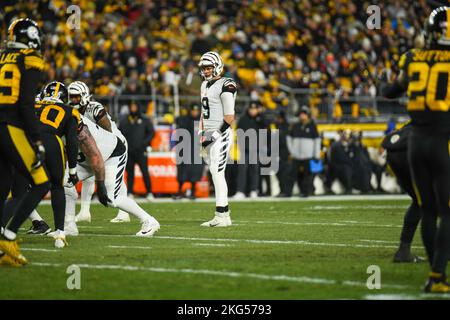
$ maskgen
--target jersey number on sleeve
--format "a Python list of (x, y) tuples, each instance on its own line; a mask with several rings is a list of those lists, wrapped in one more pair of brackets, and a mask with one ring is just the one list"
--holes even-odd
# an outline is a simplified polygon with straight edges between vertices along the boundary
[(18, 100), (19, 96), (20, 80), (21, 76), (20, 71), (17, 65), (13, 64), (5, 64), (0, 67), (0, 104), (15, 104)]
[[(413, 75), (417, 75), (415, 80), (411, 80), (408, 86), (408, 94), (409, 100), (407, 104), (408, 111), (421, 111), (425, 110), (425, 104), (432, 111), (438, 111), (445, 112), (449, 110), (450, 100), (450, 67), (449, 63), (436, 63), (430, 68), (426, 62), (413, 62), (408, 67), (408, 77), (411, 79)], [(424, 91), (425, 89), (425, 93), (420, 93)]]
[(210, 117), (210, 111), (208, 99), (207, 97), (203, 97), (201, 103), (202, 101), (202, 105), (203, 119), (209, 119)]

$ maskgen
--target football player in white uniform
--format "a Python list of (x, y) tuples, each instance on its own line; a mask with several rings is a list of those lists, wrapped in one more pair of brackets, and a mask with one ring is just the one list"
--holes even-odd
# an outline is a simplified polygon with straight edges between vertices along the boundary
[[(78, 81), (74, 81), (68, 86), (69, 96), (69, 101), (72, 107), (76, 108), (83, 116), (102, 127), (104, 129), (114, 134), (124, 143), (126, 148), (128, 148), (127, 142), (115, 123), (102, 104), (91, 99), (91, 95), (88, 87), (84, 82)], [(81, 195), (81, 208), (79, 213), (76, 217), (76, 221), (91, 221), (90, 206), (91, 199), (94, 192), (94, 177), (92, 177), (83, 181)], [(111, 220), (111, 222), (129, 222), (130, 220), (129, 216), (126, 212), (119, 210), (117, 217)]]
[(201, 224), (201, 226), (210, 227), (226, 227), (232, 225), (228, 203), (228, 189), (225, 177), (225, 170), (231, 143), (232, 135), (230, 126), (234, 120), (235, 108), (235, 100), (237, 92), (237, 87), (234, 79), (222, 77), (223, 67), (223, 63), (219, 54), (215, 52), (208, 52), (203, 54), (198, 65), (200, 69), (200, 73), (204, 81), (201, 86), (201, 99), (202, 111), (199, 129), (200, 141), (206, 155), (205, 159), (211, 173), (215, 190), (216, 204), (215, 217), (211, 220)]
[[(101, 203), (118, 208), (137, 217), (142, 223), (142, 229), (135, 235), (143, 237), (151, 236), (161, 227), (157, 220), (146, 212), (132, 199), (128, 198), (126, 186), (124, 182), (124, 173), (126, 164), (127, 154), (126, 148), (122, 141), (115, 135), (105, 130), (85, 117), (81, 115), (81, 128), (79, 129), (78, 140), (80, 144), (84, 142), (83, 137), (90, 134), (95, 139), (95, 144), (104, 160), (104, 169), (105, 175), (104, 184), (106, 188), (109, 203)], [(66, 202), (66, 224), (65, 228), (66, 234), (74, 236), (78, 235), (78, 231), (75, 219), (75, 204), (78, 194), (74, 185), (70, 183), (70, 178), (65, 186)], [(77, 171), (79, 179), (83, 181), (95, 175), (91, 162), (88, 156), (80, 152), (77, 165)], [(94, 143), (91, 143), (94, 148)]]

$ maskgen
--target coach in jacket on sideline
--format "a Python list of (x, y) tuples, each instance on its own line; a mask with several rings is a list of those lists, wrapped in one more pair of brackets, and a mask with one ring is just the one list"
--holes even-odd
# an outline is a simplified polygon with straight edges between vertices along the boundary
[(290, 130), (287, 139), (287, 143), (290, 154), (292, 158), (291, 170), (287, 187), (287, 192), (286, 196), (291, 196), (293, 187), (295, 182), (299, 178), (300, 193), (302, 197), (307, 197), (313, 193), (313, 175), (310, 168), (310, 161), (313, 159), (317, 160), (320, 158), (321, 142), (315, 122), (311, 118), (311, 113), (310, 108), (306, 106), (302, 106), (299, 115), (299, 122), (294, 124)]
[(128, 144), (128, 160), (126, 168), (128, 183), (127, 182), (128, 193), (133, 193), (134, 177), (134, 170), (135, 164), (138, 164), (142, 174), (147, 193), (146, 196), (149, 200), (153, 197), (147, 163), (147, 148), (149, 145), (155, 134), (154, 128), (149, 118), (142, 114), (137, 103), (133, 100), (129, 106), (129, 115), (120, 122), (120, 129), (122, 133), (127, 140)]

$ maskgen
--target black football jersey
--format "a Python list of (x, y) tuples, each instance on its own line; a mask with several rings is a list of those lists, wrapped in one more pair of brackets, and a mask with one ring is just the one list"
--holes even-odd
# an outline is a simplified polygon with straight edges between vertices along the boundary
[(414, 126), (420, 126), (429, 127), (439, 131), (450, 132), (450, 115), (449, 111), (450, 103), (450, 50), (420, 50), (414, 49), (404, 54), (401, 58), (399, 64), (405, 75), (408, 83), (407, 92), (408, 97), (407, 108)]
[(67, 128), (69, 121), (73, 121), (74, 118), (76, 122), (75, 129), (80, 122), (80, 116), (78, 110), (77, 110), (62, 103), (43, 100), (36, 103), (35, 108), (36, 113), (39, 120), (39, 124), (40, 130), (43, 133), (58, 135), (59, 137), (63, 137), (67, 131)]

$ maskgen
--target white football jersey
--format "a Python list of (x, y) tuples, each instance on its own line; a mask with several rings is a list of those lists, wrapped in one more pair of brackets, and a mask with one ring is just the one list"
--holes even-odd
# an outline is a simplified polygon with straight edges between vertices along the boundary
[(90, 120), (95, 123), (101, 118), (103, 113), (107, 116), (111, 124), (112, 133), (114, 133), (123, 142), (127, 141), (113, 120), (102, 104), (96, 101), (90, 101), (84, 113), (84, 116)]
[(201, 100), (203, 120), (203, 126), (204, 130), (218, 130), (223, 123), (224, 117), (224, 107), (221, 100), (221, 94), (225, 92), (229, 92), (233, 94), (235, 100), (237, 89), (236, 82), (232, 79), (223, 77), (216, 80), (208, 81), (204, 81), (201, 86)]
[[(81, 120), (83, 124), (85, 124), (88, 128), (95, 141), (104, 161), (107, 161), (115, 149), (117, 145), (117, 141), (118, 137), (112, 133), (104, 129), (95, 123), (85, 116), (81, 115)], [(85, 156), (80, 153), (78, 159), (78, 163), (81, 165), (88, 165)]]

